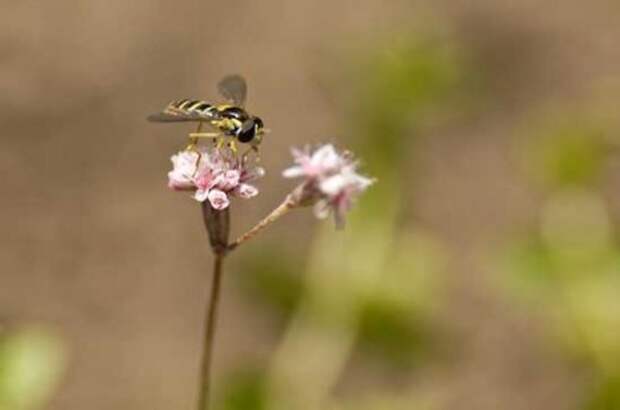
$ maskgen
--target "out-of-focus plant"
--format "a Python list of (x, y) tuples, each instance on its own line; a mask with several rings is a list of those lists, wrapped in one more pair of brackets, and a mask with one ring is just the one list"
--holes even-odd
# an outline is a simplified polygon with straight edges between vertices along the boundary
[(540, 129), (525, 131), (531, 133), (531, 138), (523, 148), (525, 166), (532, 179), (541, 183), (548, 189), (554, 190), (569, 186), (593, 186), (598, 182), (610, 151), (609, 147), (608, 132), (604, 126), (586, 118), (579, 120), (580, 115), (575, 115), (572, 121), (553, 121), (552, 125), (541, 126)]
[(222, 394), (217, 407), (220, 410), (266, 410), (267, 406), (266, 393), (267, 395), (266, 381), (263, 370), (257, 367), (247, 366), (242, 369), (238, 369), (231, 373), (225, 381), (225, 388)]
[[(380, 181), (349, 216), (346, 232), (334, 236), (328, 228), (320, 228), (308, 256), (308, 266), (304, 275), (291, 272), (302, 283), (288, 288), (302, 291), (269, 372), (269, 409), (359, 408), (352, 403), (363, 403), (363, 408), (385, 408), (386, 403), (401, 403), (396, 408), (409, 408), (415, 401), (409, 394), (396, 399), (380, 389), (366, 392), (367, 401), (359, 397), (334, 399), (331, 394), (346, 370), (347, 364), (355, 351), (377, 356), (394, 369), (410, 371), (432, 353), (429, 341), (433, 340), (434, 330), (430, 319), (441, 299), (443, 256), (441, 246), (429, 235), (402, 221), (403, 215), (411, 209), (402, 193), (411, 189), (409, 157), (417, 136), (416, 129), (422, 122), (420, 116), (441, 108), (441, 104), (455, 104), (466, 78), (466, 65), (454, 48), (419, 35), (407, 35), (386, 47), (385, 42), (375, 49), (368, 49), (348, 63), (351, 70), (343, 77), (354, 79), (345, 84), (350, 97), (348, 128), (355, 151), (363, 154), (365, 167)], [(271, 273), (287, 271), (275, 267), (265, 269)], [(261, 291), (266, 298), (274, 298), (272, 292)], [(268, 263), (278, 265), (277, 258)]]
[(305, 290), (302, 276), (299, 273), (299, 266), (303, 266), (305, 255), (294, 254), (282, 250), (282, 247), (274, 243), (266, 243), (258, 250), (248, 252), (242, 260), (239, 271), (235, 276), (240, 282), (241, 288), (248, 296), (283, 322), (287, 321), (295, 310)]
[(594, 377), (591, 389), (591, 400), (585, 404), (585, 409), (598, 410), (620, 408), (620, 390), (616, 389), (620, 374), (620, 279), (620, 245), (617, 241), (618, 232), (611, 219), (609, 205), (599, 190), (607, 161), (613, 151), (608, 144), (610, 130), (600, 126), (593, 126), (591, 122), (575, 121), (578, 116), (553, 127), (546, 127), (543, 132), (535, 132), (525, 153), (528, 173), (545, 188), (545, 200), (540, 213), (538, 225), (532, 226), (525, 238), (513, 244), (508, 250), (505, 261), (508, 270), (507, 283), (514, 294), (527, 301), (530, 307), (539, 307), (538, 312), (544, 312), (553, 330), (551, 334), (570, 356), (585, 364)]
[(0, 331), (0, 410), (34, 410), (43, 408), (56, 388), (65, 365), (65, 355), (63, 346), (60, 340), (54, 333), (42, 328), (30, 327), (11, 331)]

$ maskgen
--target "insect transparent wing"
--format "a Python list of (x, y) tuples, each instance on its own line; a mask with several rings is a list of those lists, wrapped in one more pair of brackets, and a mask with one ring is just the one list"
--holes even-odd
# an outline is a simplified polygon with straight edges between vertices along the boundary
[(200, 119), (199, 117), (193, 116), (182, 115), (166, 113), (167, 112), (156, 113), (148, 116), (147, 120), (151, 122), (182, 122), (199, 121)]
[(242, 76), (238, 75), (228, 75), (221, 80), (218, 84), (218, 90), (222, 96), (231, 102), (235, 105), (239, 106), (243, 106), (245, 102), (247, 95), (247, 85), (245, 80)]

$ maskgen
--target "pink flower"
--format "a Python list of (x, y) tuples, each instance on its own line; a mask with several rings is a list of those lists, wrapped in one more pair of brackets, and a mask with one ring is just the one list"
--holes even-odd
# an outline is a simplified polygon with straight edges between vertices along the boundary
[(259, 167), (252, 166), (227, 149), (198, 150), (186, 150), (172, 156), (173, 169), (169, 174), (169, 186), (176, 190), (194, 190), (194, 198), (198, 201), (203, 202), (208, 200), (212, 207), (219, 210), (227, 208), (230, 204), (230, 196), (238, 196), (244, 198), (250, 198), (258, 195), (258, 189), (247, 183), (264, 175), (264, 170)]
[(288, 178), (301, 177), (306, 178), (300, 191), (304, 197), (299, 199), (300, 202), (309, 202), (314, 203), (315, 215), (320, 218), (324, 218), (333, 213), (337, 227), (343, 227), (346, 214), (351, 208), (356, 198), (375, 182), (374, 180), (356, 173), (358, 165), (350, 153), (338, 153), (331, 144), (320, 147), (312, 153), (308, 148), (301, 150), (293, 150), (293, 154), (296, 164), (283, 172), (283, 176)]

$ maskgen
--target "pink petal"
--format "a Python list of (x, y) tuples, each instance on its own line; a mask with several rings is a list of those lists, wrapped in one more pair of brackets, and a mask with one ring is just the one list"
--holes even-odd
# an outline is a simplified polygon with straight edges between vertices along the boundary
[(206, 169), (197, 176), (196, 175), (195, 180), (196, 186), (203, 189), (208, 190), (213, 187), (215, 183), (213, 175), (210, 171), (211, 170)]
[(227, 191), (235, 188), (239, 183), (240, 176), (240, 172), (236, 170), (230, 170), (218, 175), (215, 179), (214, 184), (216, 186), (222, 190)]
[(221, 210), (226, 208), (229, 206), (230, 202), (226, 193), (220, 190), (216, 189), (211, 189), (208, 194), (208, 199), (212, 207), (217, 210)]
[(334, 220), (336, 227), (336, 229), (341, 230), (339, 229), (344, 229), (346, 212), (339, 209), (336, 209), (334, 213)]

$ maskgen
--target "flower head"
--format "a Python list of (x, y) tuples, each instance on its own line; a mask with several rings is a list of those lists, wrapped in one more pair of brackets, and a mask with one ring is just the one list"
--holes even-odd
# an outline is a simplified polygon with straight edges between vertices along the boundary
[(326, 218), (330, 213), (334, 215), (337, 227), (343, 226), (346, 214), (350, 209), (356, 198), (372, 184), (375, 180), (356, 173), (358, 164), (348, 152), (338, 153), (331, 143), (320, 147), (313, 152), (307, 147), (303, 150), (293, 149), (293, 154), (295, 165), (285, 170), (283, 176), (289, 178), (301, 177), (305, 179), (298, 191), (300, 196), (297, 200), (301, 203), (309, 203), (314, 204), (315, 215), (320, 218)]
[(292, 152), (296, 165), (284, 170), (283, 175), (288, 178), (300, 177), (313, 178), (318, 178), (338, 171), (345, 163), (345, 158), (336, 152), (335, 148), (330, 143), (319, 148), (312, 153), (307, 145), (302, 151), (293, 147)]
[(194, 198), (198, 201), (203, 202), (208, 200), (211, 206), (215, 209), (220, 210), (229, 207), (231, 196), (239, 196), (243, 198), (250, 198), (258, 195), (258, 189), (247, 183), (264, 175), (264, 170), (260, 167), (250, 165), (244, 158), (240, 158), (228, 149), (207, 149), (201, 148), (191, 150), (187, 149), (172, 156), (173, 169), (168, 174), (170, 188), (177, 190), (187, 190), (194, 191)]

